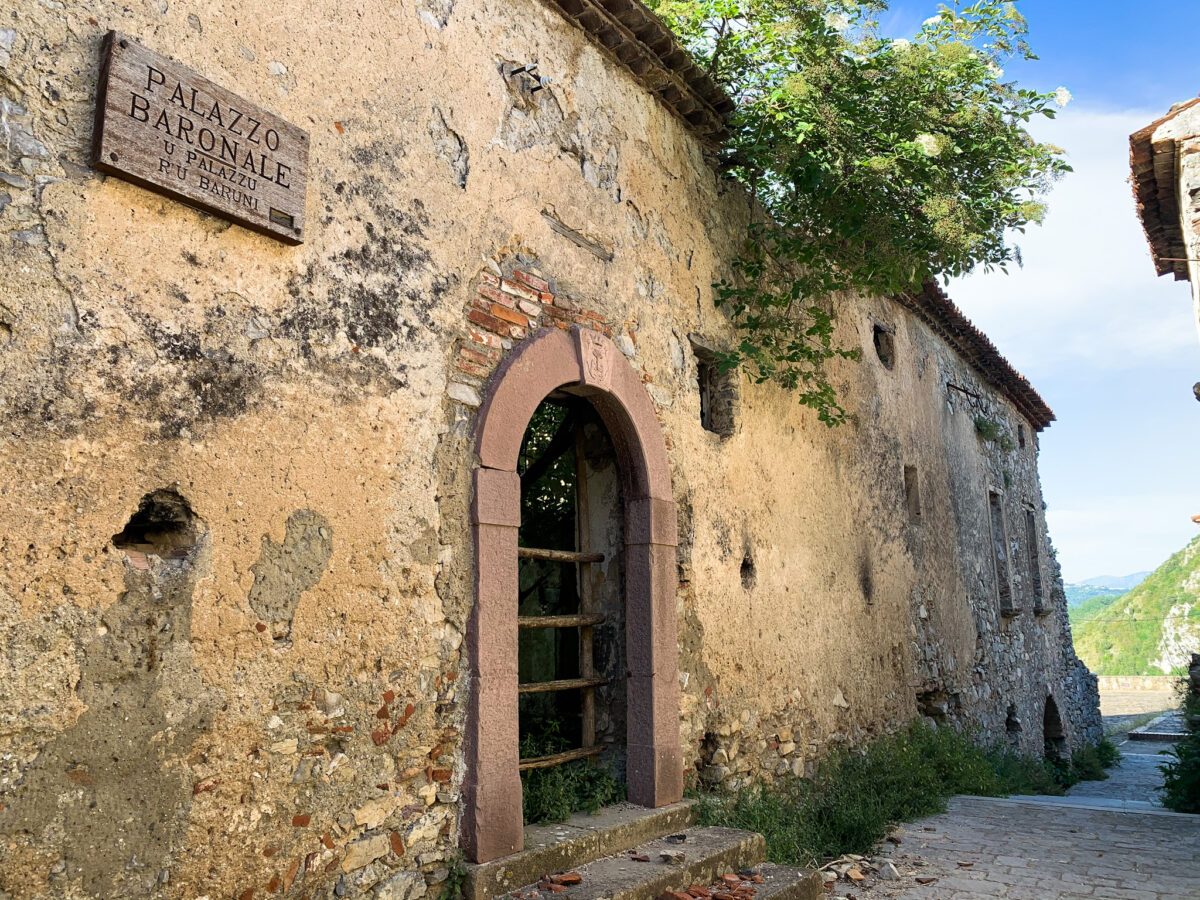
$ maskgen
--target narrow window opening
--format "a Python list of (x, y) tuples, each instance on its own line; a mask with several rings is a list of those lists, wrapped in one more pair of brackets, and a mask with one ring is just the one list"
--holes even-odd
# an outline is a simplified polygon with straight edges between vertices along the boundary
[(700, 405), (700, 417), (702, 428), (722, 437), (728, 437), (734, 433), (737, 407), (737, 393), (736, 370), (723, 371), (716, 351), (692, 336), (691, 340), (697, 363), (697, 377)]
[(1026, 435), (1026, 430), (1024, 424), (1018, 424), (1018, 444), (1020, 449), (1025, 449), (1027, 440)]
[(905, 500), (910, 520), (914, 522), (919, 521), (922, 514), (918, 471), (915, 466), (905, 465), (903, 471)]
[(1001, 614), (1007, 616), (1016, 615), (1019, 611), (1014, 604), (1009, 560), (1007, 532), (1001, 495), (995, 491), (989, 491), (988, 497), (990, 514), (991, 536), (993, 546), (994, 568), (998, 596)]
[[(521, 480), (521, 518), (518, 553), (518, 705), (521, 772), (526, 822), (558, 820), (582, 808), (608, 804), (624, 799), (626, 713), (621, 488), (614, 447), (593, 406), (584, 399), (557, 393), (538, 406), (526, 431), (518, 468)], [(575, 785), (564, 794), (563, 784)]]
[(1044, 598), (1041, 564), (1041, 557), (1036, 518), (1034, 511), (1028, 507), (1025, 511), (1026, 539), (1030, 580), (1032, 596), (1032, 608), (1035, 614), (1042, 614), (1047, 611)]
[(893, 370), (895, 362), (895, 352), (894, 333), (889, 329), (877, 323), (873, 327), (873, 342), (877, 356), (886, 369)]

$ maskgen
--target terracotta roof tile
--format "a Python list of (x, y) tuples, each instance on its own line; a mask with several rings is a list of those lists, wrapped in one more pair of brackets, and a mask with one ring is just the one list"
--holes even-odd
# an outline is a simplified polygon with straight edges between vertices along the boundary
[(937, 283), (928, 281), (920, 293), (902, 295), (894, 299), (913, 312), (944, 340), (987, 381), (1012, 403), (1036, 431), (1042, 431), (1056, 419), (1053, 412), (1025, 377), (1020, 374), (1001, 354), (992, 341), (963, 314)]
[(670, 30), (639, 0), (543, 0), (583, 30), (603, 52), (628, 71), (703, 141), (711, 146), (719, 145), (726, 135), (726, 121), (734, 106), (733, 102), (679, 44)]
[(1186, 280), (1188, 276), (1187, 262), (1178, 261), (1188, 256), (1180, 223), (1175, 180), (1175, 140), (1168, 140), (1153, 144), (1153, 134), (1164, 124), (1200, 102), (1200, 97), (1177, 105), (1166, 115), (1130, 136), (1130, 156), (1131, 178), (1136, 206), (1159, 276), (1172, 272), (1177, 280)]

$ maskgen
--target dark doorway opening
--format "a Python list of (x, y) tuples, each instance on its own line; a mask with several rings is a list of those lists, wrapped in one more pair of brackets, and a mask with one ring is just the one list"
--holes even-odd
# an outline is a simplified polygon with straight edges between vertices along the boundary
[(536, 408), (525, 434), (518, 466), (521, 483), (521, 523), (519, 534), (518, 658), (520, 763), (528, 822), (560, 819), (571, 812), (624, 798), (626, 718), (623, 517), (620, 476), (614, 446), (595, 409), (586, 399), (557, 391)]
[(1043, 720), (1044, 754), (1047, 759), (1054, 761), (1061, 761), (1067, 758), (1068, 752), (1066, 736), (1062, 721), (1056, 702), (1053, 697), (1047, 697)]

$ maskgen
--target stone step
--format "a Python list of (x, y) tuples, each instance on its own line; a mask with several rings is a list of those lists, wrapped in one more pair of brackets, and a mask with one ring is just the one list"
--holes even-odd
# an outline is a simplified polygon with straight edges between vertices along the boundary
[(815, 870), (766, 863), (756, 868), (764, 877), (764, 882), (755, 896), (755, 900), (820, 900), (826, 896), (823, 880)]
[(687, 800), (657, 809), (652, 809), (624, 803), (604, 808), (597, 814), (580, 813), (560, 824), (527, 826), (524, 830), (524, 849), (513, 855), (487, 863), (466, 866), (465, 900), (487, 900), (536, 881), (546, 874), (565, 871), (604, 857), (616, 854), (657, 838), (685, 830), (694, 820), (695, 801)]
[[(716, 827), (694, 827), (684, 830), (685, 841), (678, 843), (659, 837), (627, 852), (599, 859), (574, 869), (582, 878), (581, 882), (558, 892), (540, 889), (536, 881), (509, 893), (509, 897), (520, 895), (529, 900), (539, 896), (546, 900), (655, 900), (667, 891), (684, 890), (693, 885), (709, 886), (723, 874), (747, 868), (761, 862), (765, 854), (765, 841), (761, 835), (752, 832)], [(773, 866), (761, 866), (764, 883), (756, 886), (755, 900), (812, 900), (823, 894), (821, 879), (813, 873)], [(662, 858), (663, 851), (683, 854), (683, 861), (669, 862)], [(634, 855), (648, 857), (649, 861), (636, 861)]]

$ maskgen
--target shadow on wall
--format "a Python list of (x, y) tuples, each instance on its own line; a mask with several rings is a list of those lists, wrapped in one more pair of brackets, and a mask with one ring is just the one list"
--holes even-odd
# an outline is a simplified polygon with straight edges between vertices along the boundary
[(179, 492), (159, 489), (143, 497), (134, 515), (112, 543), (126, 554), (125, 592), (102, 615), (94, 637), (84, 645), (78, 693), (87, 708), (74, 725), (49, 743), (28, 770), (10, 808), (0, 814), (0, 832), (38, 837), (48, 828), (62, 836), (62, 860), (51, 869), (51, 878), (82, 882), (85, 891), (98, 896), (141, 895), (166, 880), (171, 847), (186, 827), (193, 786), (182, 760), (221, 704), (222, 696), (207, 686), (193, 664), (190, 634), (192, 595), (199, 571), (207, 565), (206, 529)]

